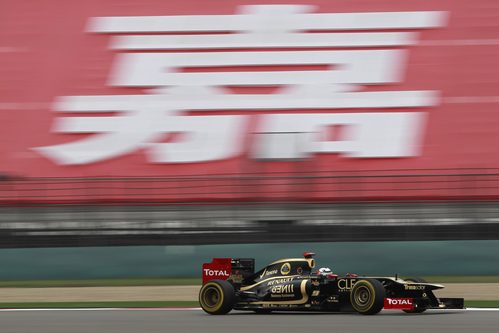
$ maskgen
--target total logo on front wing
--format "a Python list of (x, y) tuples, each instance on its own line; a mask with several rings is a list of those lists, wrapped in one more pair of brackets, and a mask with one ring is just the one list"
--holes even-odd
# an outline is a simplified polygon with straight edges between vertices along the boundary
[(384, 309), (389, 309), (406, 310), (410, 310), (414, 309), (414, 305), (413, 300), (412, 298), (385, 298), (384, 303)]

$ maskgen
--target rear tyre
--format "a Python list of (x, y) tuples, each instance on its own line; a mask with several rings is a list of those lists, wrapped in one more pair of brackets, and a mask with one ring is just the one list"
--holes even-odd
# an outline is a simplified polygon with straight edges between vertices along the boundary
[[(401, 310), (404, 311), (406, 313), (422, 313), (426, 311), (426, 309), (422, 304), (418, 304), (418, 302), (415, 302), (414, 304), (414, 308), (411, 310)], [(413, 278), (406, 278), (405, 281), (419, 283), (426, 283), (427, 281), (421, 278), (415, 277), (411, 277)]]
[(206, 313), (214, 315), (219, 315), (226, 314), (232, 310), (236, 300), (234, 289), (232, 285), (228, 282), (223, 280), (211, 280), (201, 287), (199, 295), (199, 302), (202, 308)]
[(352, 289), (350, 296), (350, 301), (352, 306), (354, 310), (361, 314), (366, 315), (371, 315), (379, 313), (383, 309), (384, 303), (385, 293), (385, 289), (383, 285), (378, 280), (372, 279), (364, 279), (355, 283)]

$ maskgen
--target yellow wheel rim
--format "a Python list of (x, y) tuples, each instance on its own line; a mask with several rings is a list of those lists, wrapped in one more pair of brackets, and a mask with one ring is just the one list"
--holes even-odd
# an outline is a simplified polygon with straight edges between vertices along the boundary
[(219, 285), (214, 283), (206, 283), (202, 288), (200, 294), (200, 302), (203, 309), (208, 312), (215, 312), (220, 309), (223, 303), (223, 292)]
[(359, 286), (357, 286), (354, 291), (351, 295), (351, 303), (354, 308), (360, 312), (365, 312), (370, 310), (374, 303), (375, 299), (375, 294), (374, 289), (369, 282), (365, 281), (360, 281), (355, 284)]

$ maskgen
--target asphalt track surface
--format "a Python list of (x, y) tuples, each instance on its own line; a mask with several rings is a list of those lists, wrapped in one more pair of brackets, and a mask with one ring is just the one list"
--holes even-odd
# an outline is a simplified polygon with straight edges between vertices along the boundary
[(28, 311), (0, 312), (0, 332), (5, 333), (127, 333), (173, 332), (177, 333), (218, 332), (242, 333), (251, 332), (265, 333), (312, 332), (367, 332), (371, 333), (384, 332), (412, 333), (419, 332), (499, 332), (499, 311), (437, 311), (411, 315), (393, 311), (386, 311), (374, 316), (364, 316), (355, 314), (291, 313), (275, 313), (267, 315), (258, 315), (246, 312), (233, 312), (224, 316), (210, 316), (199, 310), (110, 310), (94, 311), (84, 310), (60, 311), (53, 310), (49, 311)]

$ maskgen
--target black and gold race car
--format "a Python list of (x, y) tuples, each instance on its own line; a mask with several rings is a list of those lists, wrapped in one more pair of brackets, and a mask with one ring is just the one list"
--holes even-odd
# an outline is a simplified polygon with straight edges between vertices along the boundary
[(308, 311), (353, 312), (368, 315), (379, 313), (383, 309), (397, 309), (409, 313), (421, 313), (428, 309), (464, 309), (464, 300), (460, 298), (438, 298), (434, 295), (433, 290), (444, 288), (443, 285), (427, 283), (420, 278), (378, 277), (359, 276), (355, 274), (337, 275), (327, 268), (315, 269), (314, 253), (305, 252), (303, 258), (294, 258), (278, 260), (255, 272), (255, 260), (247, 258), (217, 258), (203, 265), (203, 285), (200, 290), (199, 299), (202, 310), (213, 315), (225, 314), (233, 310), (247, 310), (259, 313), (269, 313), (273, 311)]

